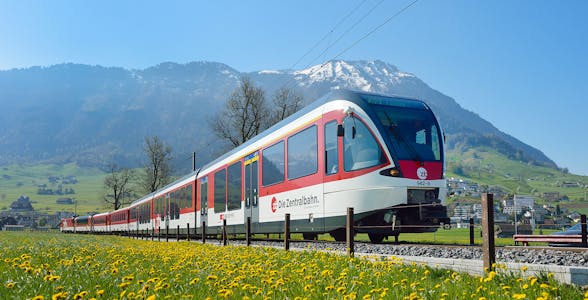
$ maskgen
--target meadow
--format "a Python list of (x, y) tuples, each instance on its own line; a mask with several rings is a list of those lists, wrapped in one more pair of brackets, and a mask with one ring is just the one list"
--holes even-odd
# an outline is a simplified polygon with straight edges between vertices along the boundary
[(189, 242), (156, 242), (109, 236), (67, 235), (56, 233), (13, 233), (1, 232), (0, 237), (0, 294), (2, 299), (467, 299), (588, 299), (588, 293), (582, 293), (578, 287), (558, 284), (549, 273), (537, 277), (526, 276), (524, 268), (516, 274), (506, 274), (500, 265), (483, 276), (472, 276), (447, 270), (431, 268), (414, 264), (406, 264), (394, 257), (385, 260), (367, 257), (350, 257), (308, 249), (304, 251), (287, 251), (272, 248), (237, 246), (222, 246)]

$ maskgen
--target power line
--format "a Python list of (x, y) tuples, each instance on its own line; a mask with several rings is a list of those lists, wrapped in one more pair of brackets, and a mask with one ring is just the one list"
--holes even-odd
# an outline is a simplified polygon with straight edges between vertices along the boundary
[(369, 32), (355, 42), (335, 56), (330, 60), (332, 60), (337, 58), (352, 48), (360, 42), (378, 30), (389, 22), (393, 19), (401, 14), (416, 3), (419, 0), (415, 0), (409, 4), (393, 15), (387, 19), (381, 24), (377, 26)]
[(345, 21), (359, 9), (368, 0), (363, 0), (360, 4), (356, 6), (345, 16), (328, 32), (318, 41), (301, 57), (289, 68), (292, 69), (302, 60), (315, 49), (330, 35)]
[[(354, 47), (359, 43), (377, 31), (392, 20), (400, 15), (419, 1), (418, 0), (414, 0), (394, 14), (388, 18), (383, 22), (375, 27), (364, 35), (358, 39), (349, 46), (330, 59), (321, 64), (319, 68), (310, 72), (309, 76), (319, 71), (326, 66), (327, 62), (336, 59)], [(346, 34), (364, 19), (378, 6), (383, 2), (383, 0), (379, 2), (359, 20), (355, 23), (346, 31), (334, 42), (330, 45), (316, 58), (305, 68), (307, 68), (317, 59), (322, 55), (332, 46), (336, 43)], [(290, 82), (295, 82), (294, 76), (284, 85), (286, 86), (290, 85)], [(307, 52), (303, 57), (309, 53)], [(313, 49), (317, 46), (316, 46), (311, 49)]]
[(380, 4), (384, 2), (384, 0), (382, 0), (377, 3), (365, 14), (357, 21), (344, 32), (333, 42), (329, 45), (313, 60), (307, 66), (307, 68), (318, 59), (323, 55), (333, 46), (337, 43), (346, 35), (353, 29), (370, 15)]

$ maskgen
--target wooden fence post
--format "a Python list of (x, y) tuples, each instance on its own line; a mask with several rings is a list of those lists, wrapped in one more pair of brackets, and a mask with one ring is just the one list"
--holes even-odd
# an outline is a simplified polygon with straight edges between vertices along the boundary
[(469, 229), (470, 245), (474, 245), (475, 244), (474, 233), (474, 220), (475, 219), (471, 218), (469, 220)]
[(482, 246), (483, 254), (484, 268), (489, 271), (493, 269), (493, 266), (495, 262), (495, 250), (494, 227), (494, 217), (493, 194), (486, 193), (482, 195), (482, 228), (483, 242)]
[(222, 238), (223, 246), (226, 246), (227, 244), (227, 232), (226, 228), (227, 224), (226, 219), (223, 218), (222, 234)]
[(587, 224), (586, 215), (581, 215), (581, 231), (582, 237), (581, 246), (584, 247), (588, 247), (587, 232)]
[(290, 214), (288, 213), (286, 214), (285, 214), (284, 233), (284, 246), (286, 251), (288, 251), (290, 248)]
[(251, 245), (251, 217), (247, 217), (246, 224), (246, 245), (249, 246)]
[(349, 207), (347, 208), (346, 229), (346, 233), (347, 251), (349, 256), (353, 257), (354, 255), (354, 209), (353, 207)]

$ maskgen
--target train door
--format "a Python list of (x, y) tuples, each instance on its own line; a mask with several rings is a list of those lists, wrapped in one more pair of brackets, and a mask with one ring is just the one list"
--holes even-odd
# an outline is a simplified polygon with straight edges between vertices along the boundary
[[(246, 157), (245, 162), (245, 217), (251, 217), (251, 224), (258, 224), (259, 220), (258, 191), (259, 193), (258, 170), (258, 161), (259, 157), (257, 152)], [(253, 229), (257, 226), (252, 226)]]
[(202, 222), (206, 222), (207, 225), (208, 223), (207, 219), (208, 213), (208, 184), (207, 177), (203, 177), (200, 181), (200, 188), (199, 193), (200, 191), (200, 206), (201, 222), (200, 226), (202, 226)]

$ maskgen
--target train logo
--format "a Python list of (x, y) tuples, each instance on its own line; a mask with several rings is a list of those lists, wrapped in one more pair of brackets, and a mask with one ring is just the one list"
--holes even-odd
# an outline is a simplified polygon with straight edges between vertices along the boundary
[(419, 167), (417, 170), (417, 175), (419, 179), (424, 180), (426, 179), (428, 175), (427, 170), (423, 167)]
[(273, 213), (275, 213), (277, 209), (277, 201), (275, 197), (273, 197), (271, 201), (271, 209)]

